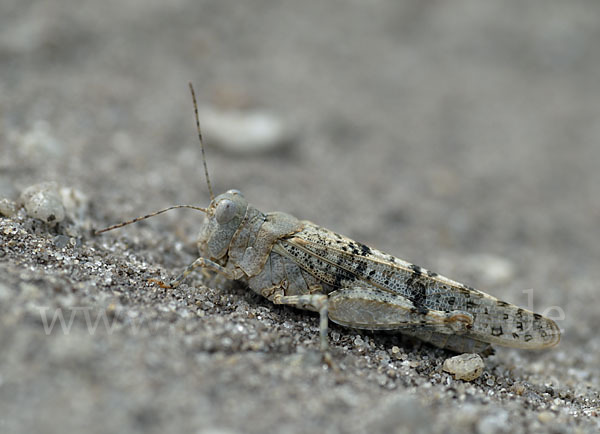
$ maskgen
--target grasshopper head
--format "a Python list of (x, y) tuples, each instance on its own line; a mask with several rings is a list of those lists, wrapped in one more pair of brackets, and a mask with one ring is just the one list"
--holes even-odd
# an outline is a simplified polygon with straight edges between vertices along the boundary
[(198, 246), (199, 250), (204, 257), (215, 260), (223, 258), (227, 252), (231, 240), (242, 222), (247, 210), (248, 204), (246, 200), (238, 190), (230, 190), (214, 198), (211, 202), (207, 210), (206, 216), (198, 237)]

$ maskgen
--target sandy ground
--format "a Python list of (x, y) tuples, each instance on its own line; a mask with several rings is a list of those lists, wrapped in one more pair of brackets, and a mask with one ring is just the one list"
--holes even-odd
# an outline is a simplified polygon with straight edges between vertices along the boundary
[[(0, 220), (0, 433), (127, 432), (265, 433), (338, 432), (594, 432), (599, 429), (600, 358), (600, 288), (600, 170), (600, 54), (598, 50), (600, 9), (596, 1), (351, 1), (270, 1), (0, 0), (0, 197), (16, 201), (25, 187), (48, 180), (68, 189), (66, 220), (54, 226), (28, 216), (24, 209)], [(331, 327), (330, 339), (339, 374), (322, 365), (318, 351), (318, 317), (312, 313), (274, 305), (236, 283), (195, 275), (175, 290), (162, 289), (148, 279), (170, 279), (195, 258), (194, 241), (201, 216), (192, 211), (178, 211), (95, 238), (93, 229), (178, 203), (209, 203), (186, 82), (194, 81), (202, 106), (256, 108), (270, 111), (295, 132), (292, 144), (266, 152), (231, 153), (207, 143), (208, 163), (215, 191), (238, 188), (260, 209), (286, 211), (510, 301), (556, 318), (564, 333), (558, 348), (540, 353), (497, 348), (479, 379), (467, 384), (442, 371), (442, 362), (453, 354), (405, 337)]]

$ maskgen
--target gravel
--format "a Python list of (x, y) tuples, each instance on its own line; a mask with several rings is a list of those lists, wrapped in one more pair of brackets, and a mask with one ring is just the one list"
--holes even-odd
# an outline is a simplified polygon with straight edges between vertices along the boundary
[[(600, 232), (600, 170), (597, 26), (599, 9), (594, 1), (481, 2), (476, 0), (450, 2), (268, 2), (200, 1), (151, 2), (134, 0), (31, 2), (8, 0), (0, 19), (0, 433), (63, 432), (329, 433), (392, 432), (455, 433), (597, 432), (600, 428), (600, 314)], [(337, 372), (320, 363), (317, 314), (274, 305), (237, 283), (197, 273), (176, 289), (163, 289), (151, 279), (168, 281), (196, 258), (195, 238), (202, 215), (189, 210), (176, 211), (97, 237), (93, 230), (174, 204), (191, 203), (206, 207), (208, 199), (187, 84), (193, 80), (201, 106), (227, 106), (222, 99), (241, 101), (230, 106), (259, 107), (294, 126), (294, 140), (287, 146), (240, 155), (219, 150), (206, 135), (208, 165), (215, 193), (238, 187), (259, 209), (288, 212), (557, 320), (564, 333), (561, 344), (551, 351), (531, 352), (502, 348), (485, 358), (481, 376), (467, 383), (442, 370), (445, 360), (455, 355), (398, 334), (361, 332), (332, 325), (329, 336)], [(40, 215), (18, 198), (33, 185), (42, 195)], [(50, 200), (40, 183), (54, 183)]]

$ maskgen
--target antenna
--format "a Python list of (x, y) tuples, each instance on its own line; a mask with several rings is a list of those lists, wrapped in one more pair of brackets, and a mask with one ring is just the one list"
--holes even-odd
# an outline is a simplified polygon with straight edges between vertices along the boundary
[(194, 109), (197, 128), (198, 135), (201, 147), (205, 175), (207, 183), (211, 201), (214, 200), (214, 196), (211, 185), (208, 173), (207, 165), (205, 155), (205, 150), (203, 142), (199, 119), (197, 104), (194, 90), (193, 86), (191, 82), (189, 82), (189, 87), (191, 92), (193, 103)]
[[(190, 205), (176, 205), (148, 214), (144, 216), (135, 218), (131, 220), (116, 224), (95, 232), (96, 235), (128, 225), (163, 213), (173, 209), (183, 208), (194, 209), (206, 213), (208, 209)], [(200, 126), (197, 104), (194, 90), (191, 81), (189, 85), (192, 96), (198, 135), (200, 141), (205, 175), (211, 200), (214, 200), (214, 196), (211, 185), (208, 173), (202, 136)]]
[(154, 212), (150, 214), (127, 221), (117, 224), (95, 232), (95, 236), (96, 235), (115, 229), (152, 217), (163, 213), (170, 210), (180, 208), (187, 208), (197, 210), (205, 213), (208, 211), (204, 208), (188, 205), (176, 205)]

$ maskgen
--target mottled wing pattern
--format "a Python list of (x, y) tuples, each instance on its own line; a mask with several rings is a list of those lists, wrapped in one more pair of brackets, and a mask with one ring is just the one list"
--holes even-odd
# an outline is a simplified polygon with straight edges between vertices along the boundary
[(302, 268), (333, 289), (348, 288), (358, 281), (368, 284), (386, 293), (405, 298), (415, 311), (425, 314), (430, 310), (449, 312), (459, 311), (466, 312), (473, 316), (473, 323), (463, 336), (485, 342), (517, 348), (538, 349), (552, 347), (560, 341), (560, 332), (555, 322), (540, 315), (506, 302), (420, 267), (374, 249), (309, 222), (302, 222), (306, 225), (302, 231), (278, 241), (278, 250), (282, 251)]

